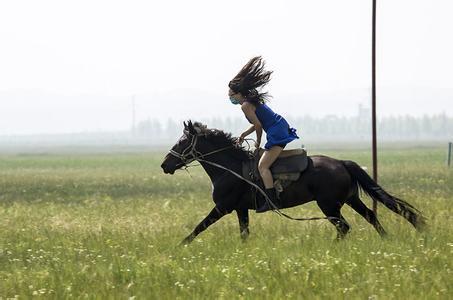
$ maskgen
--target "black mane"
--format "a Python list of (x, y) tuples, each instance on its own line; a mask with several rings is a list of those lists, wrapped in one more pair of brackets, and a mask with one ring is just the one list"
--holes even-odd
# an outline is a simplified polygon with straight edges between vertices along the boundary
[(208, 128), (200, 122), (193, 122), (193, 126), (201, 129), (207, 140), (219, 147), (219, 149), (225, 147), (232, 146), (232, 148), (227, 150), (237, 158), (243, 160), (248, 160), (251, 153), (242, 146), (238, 146), (235, 142), (237, 137), (233, 137), (231, 133), (227, 133), (222, 130), (213, 128)]

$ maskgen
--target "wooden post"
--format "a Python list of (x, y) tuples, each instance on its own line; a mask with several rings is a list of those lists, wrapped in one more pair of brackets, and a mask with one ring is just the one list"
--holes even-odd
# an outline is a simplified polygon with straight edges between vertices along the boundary
[(450, 167), (451, 163), (451, 158), (453, 147), (453, 143), (451, 142), (448, 143), (447, 159), (447, 166)]
[[(373, 0), (372, 9), (372, 149), (373, 171), (373, 178), (376, 182), (378, 181), (377, 168), (377, 152), (376, 129), (376, 1), (378, 0)], [(377, 215), (377, 201), (373, 199), (373, 212)]]

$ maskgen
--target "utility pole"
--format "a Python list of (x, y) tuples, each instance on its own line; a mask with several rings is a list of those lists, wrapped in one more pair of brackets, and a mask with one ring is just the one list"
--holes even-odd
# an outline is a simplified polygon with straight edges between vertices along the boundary
[[(376, 129), (376, 2), (377, 0), (373, 0), (372, 9), (372, 149), (373, 171), (373, 178), (376, 182), (378, 181), (377, 168), (377, 152)], [(377, 201), (373, 199), (373, 211), (376, 215), (377, 211)]]

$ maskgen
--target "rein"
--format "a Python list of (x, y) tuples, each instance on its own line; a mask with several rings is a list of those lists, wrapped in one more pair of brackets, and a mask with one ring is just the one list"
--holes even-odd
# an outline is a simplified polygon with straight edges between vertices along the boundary
[[(201, 157), (205, 157), (215, 153), (217, 153), (233, 147), (234, 146), (229, 146), (209, 152), (204, 154), (200, 152), (195, 149), (196, 143), (197, 143), (198, 135), (193, 135), (191, 142), (191, 144), (181, 153), (179, 153), (171, 149), (169, 152), (173, 155), (182, 160), (185, 166), (186, 165), (194, 161), (195, 160), (200, 160)], [(187, 155), (192, 155), (192, 158), (188, 158)], [(190, 147), (190, 151), (188, 151), (189, 149)]]
[[(169, 153), (182, 160), (185, 166), (190, 163), (196, 160), (200, 162), (204, 162), (211, 165), (229, 172), (240, 179), (244, 181), (250, 185), (254, 187), (261, 193), (272, 208), (272, 211), (276, 213), (280, 216), (282, 216), (291, 220), (300, 221), (323, 220), (335, 220), (343, 222), (340, 218), (334, 217), (319, 217), (299, 218), (295, 218), (288, 215), (284, 213), (274, 204), (261, 187), (237, 173), (232, 170), (225, 167), (219, 164), (203, 159), (205, 157), (212, 154), (220, 152), (233, 147), (234, 146), (230, 146), (215, 150), (204, 154), (200, 152), (195, 149), (198, 140), (198, 136), (203, 134), (197, 134), (193, 136), (191, 142), (187, 148), (182, 151), (182, 153), (179, 153), (173, 150), (170, 150)], [(188, 159), (188, 155), (192, 155), (192, 157)]]

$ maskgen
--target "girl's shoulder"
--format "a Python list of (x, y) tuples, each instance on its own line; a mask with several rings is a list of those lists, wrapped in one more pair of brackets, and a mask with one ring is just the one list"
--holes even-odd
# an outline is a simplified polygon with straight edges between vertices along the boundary
[(251, 110), (255, 111), (256, 109), (256, 104), (252, 102), (248, 101), (244, 101), (242, 105), (241, 106), (242, 109), (245, 110)]

